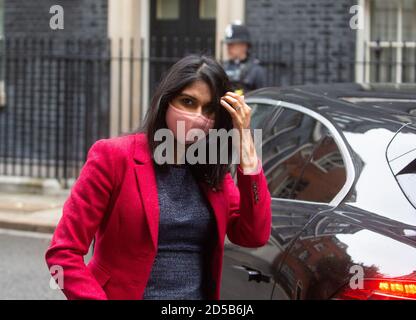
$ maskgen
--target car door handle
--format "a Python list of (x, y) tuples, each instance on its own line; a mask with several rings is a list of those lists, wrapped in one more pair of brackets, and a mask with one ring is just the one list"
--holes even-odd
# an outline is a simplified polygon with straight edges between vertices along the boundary
[(232, 267), (236, 268), (235, 269), (244, 271), (245, 272), (248, 274), (248, 281), (255, 281), (259, 283), (262, 282), (270, 283), (270, 281), (271, 277), (263, 274), (258, 270), (245, 266), (240, 266), (236, 265)]

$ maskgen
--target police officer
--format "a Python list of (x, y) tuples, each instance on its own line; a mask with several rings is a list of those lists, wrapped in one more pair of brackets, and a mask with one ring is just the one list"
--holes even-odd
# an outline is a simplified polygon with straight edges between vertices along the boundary
[(249, 50), (251, 46), (250, 34), (247, 27), (237, 22), (226, 27), (225, 34), (225, 41), (227, 48), (228, 56), (229, 60), (225, 61), (224, 68), (228, 76), (232, 83), (234, 91), (242, 95), (246, 92), (266, 86), (266, 78), (265, 69), (260, 65), (260, 61), (250, 56)]

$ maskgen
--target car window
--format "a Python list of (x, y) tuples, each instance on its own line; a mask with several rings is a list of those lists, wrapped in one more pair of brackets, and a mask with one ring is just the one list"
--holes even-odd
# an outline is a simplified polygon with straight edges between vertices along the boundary
[(404, 193), (413, 206), (416, 208), (416, 159), (415, 159), (411, 162), (396, 175), (396, 178)]
[(328, 203), (332, 201), (345, 184), (346, 180), (346, 171), (341, 153), (333, 137), (327, 129), (320, 125), (321, 129), (320, 134), (322, 135), (315, 147), (311, 160), (306, 166), (300, 179), (300, 180), (306, 187), (299, 196), (303, 200)]
[(273, 198), (279, 198), (328, 203), (336, 196), (346, 182), (346, 173), (344, 163), (338, 147), (329, 130), (321, 123), (310, 116), (294, 110), (265, 104), (253, 106), (252, 127), (263, 130), (262, 157), (264, 171), (267, 179), (270, 193)]
[[(279, 117), (280, 113), (282, 110), (282, 108), (277, 106), (273, 106), (264, 104), (250, 104), (251, 109), (252, 107), (251, 126), (254, 128), (261, 128), (265, 130), (264, 126), (262, 126), (267, 119), (271, 120), (274, 117)], [(275, 120), (272, 120), (271, 123), (275, 122)], [(270, 127), (269, 130), (271, 129)]]
[(416, 148), (415, 137), (416, 131), (413, 125), (408, 125), (401, 128), (394, 137), (387, 148), (387, 153), (386, 153), (390, 168), (403, 192), (412, 205), (416, 208)]

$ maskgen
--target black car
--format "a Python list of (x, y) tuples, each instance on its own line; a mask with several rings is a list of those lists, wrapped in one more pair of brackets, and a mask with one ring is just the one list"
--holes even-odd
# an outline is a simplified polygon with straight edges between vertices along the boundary
[(267, 245), (255, 249), (238, 247), (226, 239), (222, 280), (221, 299), (416, 299), (416, 85), (376, 85), (339, 84), (260, 89), (246, 96), (246, 101), (252, 109), (252, 129), (262, 129), (262, 162), (272, 199), (272, 233)]

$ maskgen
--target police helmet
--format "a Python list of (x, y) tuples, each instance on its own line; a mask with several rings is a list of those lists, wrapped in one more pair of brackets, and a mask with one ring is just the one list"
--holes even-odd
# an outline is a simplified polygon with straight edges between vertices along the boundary
[(225, 43), (227, 44), (232, 43), (243, 42), (249, 44), (251, 44), (250, 34), (248, 28), (241, 24), (235, 23), (227, 26), (225, 32)]

